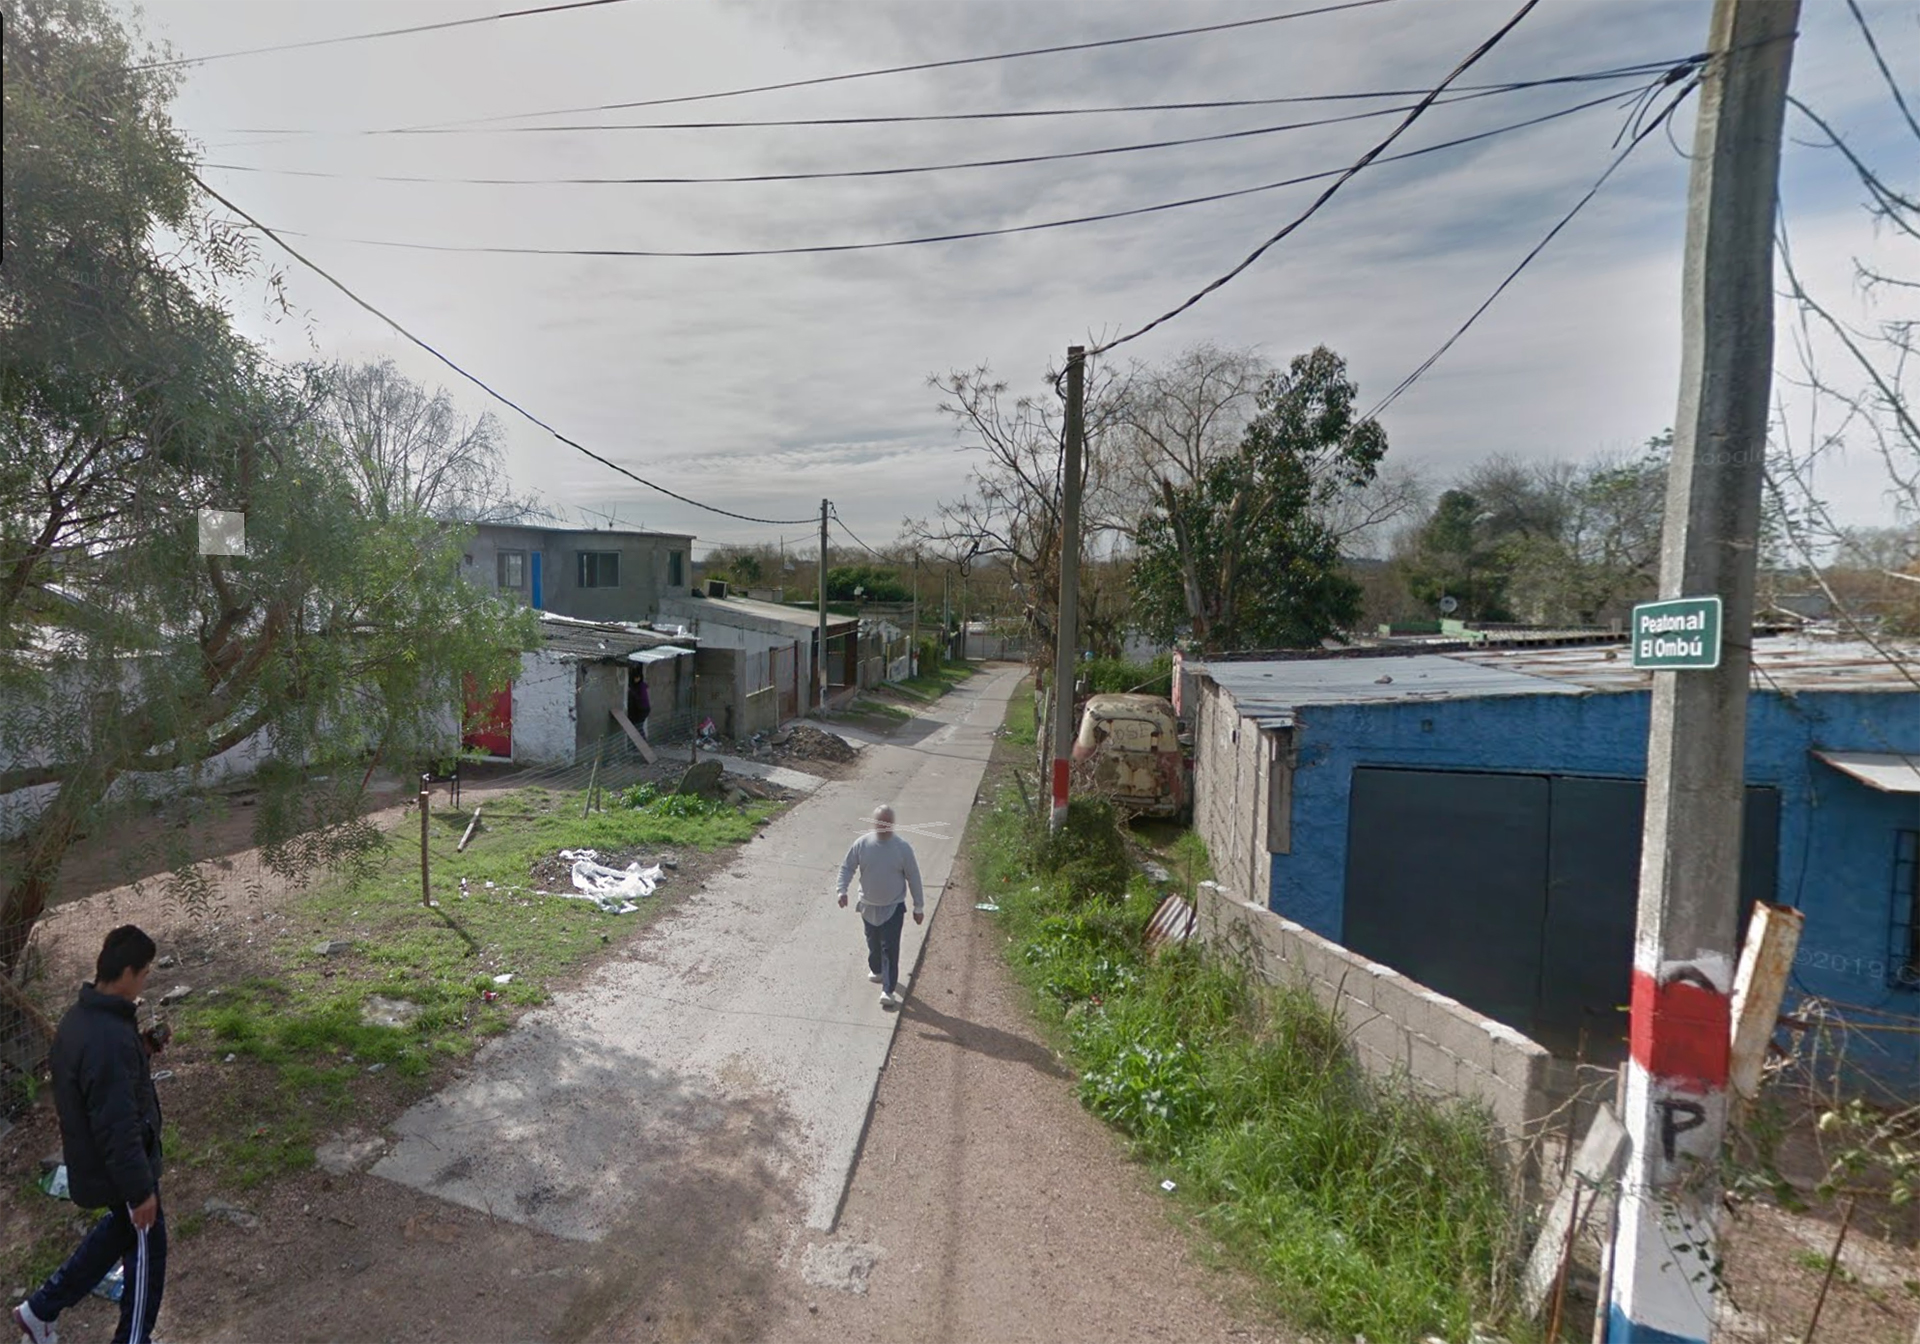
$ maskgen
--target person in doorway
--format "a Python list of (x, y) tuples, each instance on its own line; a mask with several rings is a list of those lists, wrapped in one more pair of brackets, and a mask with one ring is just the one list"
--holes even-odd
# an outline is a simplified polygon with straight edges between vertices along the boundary
[(869, 980), (882, 986), (880, 1002), (883, 1008), (897, 1008), (903, 1000), (898, 981), (900, 944), (909, 889), (912, 897), (914, 923), (924, 923), (924, 895), (922, 881), (911, 845), (894, 832), (894, 809), (882, 804), (872, 814), (872, 829), (853, 843), (843, 862), (838, 879), (838, 903), (843, 909), (848, 903), (849, 887), (856, 873), (860, 880), (860, 897), (856, 907), (863, 918), (868, 951)]
[(61, 1019), (49, 1058), (71, 1200), (82, 1208), (107, 1210), (68, 1259), (33, 1295), (14, 1308), (13, 1319), (29, 1344), (57, 1344), (56, 1318), (91, 1293), (119, 1261), (125, 1277), (114, 1344), (149, 1344), (164, 1285), (167, 1237), (160, 1196), (162, 1116), (148, 1061), (165, 1043), (164, 1027), (143, 1034), (137, 1027), (136, 1004), (150, 975), (157, 949), (153, 939), (135, 925), (123, 925), (108, 933), (97, 959), (95, 981), (80, 986), (77, 1001)]
[(636, 668), (631, 672), (627, 712), (630, 720), (643, 738), (647, 738), (647, 721), (650, 715), (650, 692), (644, 668)]

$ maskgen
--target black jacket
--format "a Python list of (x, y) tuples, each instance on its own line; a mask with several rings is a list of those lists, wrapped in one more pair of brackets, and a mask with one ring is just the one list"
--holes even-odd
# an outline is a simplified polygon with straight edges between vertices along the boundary
[(83, 983), (76, 1002), (61, 1019), (51, 1053), (54, 1100), (60, 1123), (72, 1201), (83, 1208), (138, 1206), (157, 1188), (162, 1168), (162, 1116), (132, 1002)]

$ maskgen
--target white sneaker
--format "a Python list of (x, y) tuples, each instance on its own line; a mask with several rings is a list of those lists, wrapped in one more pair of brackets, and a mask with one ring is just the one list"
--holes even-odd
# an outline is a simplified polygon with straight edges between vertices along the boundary
[(878, 984), (882, 982), (882, 978), (880, 974), (870, 972), (868, 978), (871, 983)]
[(13, 1308), (12, 1318), (29, 1344), (58, 1344), (58, 1333), (53, 1323), (40, 1320), (32, 1311), (29, 1302), (24, 1301)]
[(880, 998), (881, 1005), (886, 1008), (896, 1008), (903, 1002), (904, 996), (897, 990), (890, 992), (883, 992)]

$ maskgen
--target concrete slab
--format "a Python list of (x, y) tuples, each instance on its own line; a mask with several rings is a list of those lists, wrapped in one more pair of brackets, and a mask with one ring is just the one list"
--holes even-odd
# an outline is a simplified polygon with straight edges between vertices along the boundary
[[(796, 1194), (810, 1228), (833, 1228), (898, 1016), (882, 1009), (867, 976), (859, 916), (833, 902), (838, 863), (878, 802), (890, 802), (915, 848), (934, 914), (1019, 669), (977, 676), (928, 710), (941, 725), (911, 745), (875, 744), (863, 753), (855, 776), (824, 784), (745, 846), (731, 865), (635, 945), (632, 957), (604, 966), (585, 987), (527, 1015), (515, 1030), (480, 1052), (467, 1079), (414, 1107), (395, 1124), (396, 1146), (372, 1174), (567, 1238), (597, 1242), (623, 1226), (660, 1188), (727, 1163), (775, 1173)], [(908, 921), (901, 951), (911, 997), (925, 928)]]
[(760, 779), (802, 793), (812, 793), (827, 782), (824, 778), (779, 765), (732, 756), (708, 754), (702, 758), (719, 761), (728, 773)]

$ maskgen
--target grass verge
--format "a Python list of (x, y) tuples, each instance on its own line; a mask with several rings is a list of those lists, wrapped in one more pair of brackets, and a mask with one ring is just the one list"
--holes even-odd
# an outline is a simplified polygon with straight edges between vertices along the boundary
[[(1301, 1325), (1346, 1339), (1466, 1338), (1475, 1322), (1500, 1321), (1516, 1237), (1508, 1170), (1494, 1130), (1482, 1112), (1460, 1104), (1443, 1104), (1364, 1074), (1351, 1059), (1342, 1023), (1305, 992), (1251, 986), (1242, 975), (1185, 946), (1147, 960), (1139, 939), (1159, 897), (1144, 879), (1132, 877), (1119, 898), (1095, 895), (1121, 832), (1101, 805), (1077, 801), (1065, 841), (1040, 834), (1015, 798), (1003, 796), (981, 823), (974, 858), (983, 898), (998, 902), (1012, 966), (1061, 1035), (1077, 1071), (1082, 1104), (1126, 1134), (1140, 1156), (1170, 1177), (1203, 1226), (1269, 1287), (1274, 1305)], [(1205, 856), (1192, 836), (1173, 843), (1170, 869), (1204, 872)]]
[(630, 937), (658, 911), (658, 896), (628, 914), (606, 914), (593, 903), (556, 894), (571, 889), (559, 850), (588, 848), (622, 858), (640, 849), (707, 850), (746, 840), (778, 807), (764, 802), (740, 808), (641, 789), (616, 799), (605, 811), (582, 817), (583, 795), (529, 789), (485, 804), (485, 827), (461, 854), (455, 851), (467, 814), (435, 813), (428, 824), (435, 908), (422, 905), (418, 843), (406, 827), (366, 872), (329, 881), (299, 900), (257, 973), (174, 1009), (176, 1060), (225, 1070), (186, 1128), (186, 1142), (169, 1148), (169, 1162), (205, 1174), (219, 1188), (245, 1190), (313, 1165), (315, 1141), (325, 1129), (399, 1109), (425, 1093), (443, 1069), (511, 1026), (515, 1010), (545, 1002), (552, 985), (612, 942)]
[(958, 685), (974, 675), (977, 669), (973, 665), (949, 662), (941, 664), (916, 676), (901, 681), (888, 683), (889, 689), (909, 698), (930, 702), (944, 695)]

